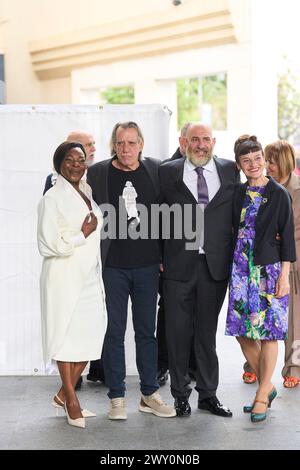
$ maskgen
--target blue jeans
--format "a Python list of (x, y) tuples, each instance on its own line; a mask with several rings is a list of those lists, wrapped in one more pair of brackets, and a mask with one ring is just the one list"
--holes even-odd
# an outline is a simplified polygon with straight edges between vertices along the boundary
[(108, 397), (111, 399), (125, 396), (125, 380), (126, 374), (124, 341), (127, 321), (128, 300), (131, 296), (133, 325), (135, 334), (136, 356), (136, 363), (140, 378), (140, 387), (142, 395), (151, 395), (159, 388), (156, 377), (157, 371), (157, 345), (155, 335), (155, 325), (159, 272), (159, 268), (157, 264), (146, 267), (124, 269), (122, 268), (106, 267), (103, 272), (103, 278), (105, 287), (108, 318), (108, 325), (104, 343), (104, 361), (105, 381), (109, 388)]

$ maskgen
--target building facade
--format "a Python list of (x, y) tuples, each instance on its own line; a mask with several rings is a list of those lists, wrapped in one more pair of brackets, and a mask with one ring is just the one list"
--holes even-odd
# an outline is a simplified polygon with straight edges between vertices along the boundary
[(236, 136), (247, 132), (256, 134), (266, 143), (277, 137), (277, 87), (276, 52), (272, 46), (272, 39), (266, 32), (266, 15), (270, 14), (268, 0), (184, 0), (177, 6), (170, 0), (153, 0), (149, 2), (137, 0), (111, 0), (107, 2), (103, 0), (25, 0), (0, 0), (0, 54), (4, 55), (6, 98), (6, 103), (57, 104), (65, 103), (84, 104), (100, 104), (100, 90), (109, 86), (133, 86), (136, 104), (165, 103), (173, 113), (170, 126), (171, 145), (176, 145), (177, 102), (176, 83), (177, 78), (200, 76), (224, 72), (227, 76), (227, 129), (218, 136), (218, 140), (226, 154)]

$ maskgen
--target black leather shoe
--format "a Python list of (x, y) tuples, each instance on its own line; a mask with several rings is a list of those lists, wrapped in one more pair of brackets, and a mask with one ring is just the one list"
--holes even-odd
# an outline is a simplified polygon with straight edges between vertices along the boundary
[(218, 397), (212, 396), (214, 397), (205, 398), (207, 399), (198, 400), (198, 409), (205, 410), (206, 410), (216, 415), (224, 417), (232, 417), (232, 412), (226, 407), (221, 404), (217, 398)]
[(103, 374), (99, 371), (90, 371), (87, 375), (87, 379), (88, 381), (97, 382), (97, 381), (105, 383), (104, 372)]
[(190, 416), (191, 412), (191, 408), (188, 399), (184, 397), (176, 397), (175, 400), (174, 405), (176, 412), (177, 416), (182, 417), (186, 417)]
[(159, 386), (161, 386), (165, 385), (169, 377), (168, 369), (160, 369), (157, 373), (157, 379)]
[(75, 390), (80, 390), (83, 382), (83, 380), (82, 376), (80, 376), (75, 386)]

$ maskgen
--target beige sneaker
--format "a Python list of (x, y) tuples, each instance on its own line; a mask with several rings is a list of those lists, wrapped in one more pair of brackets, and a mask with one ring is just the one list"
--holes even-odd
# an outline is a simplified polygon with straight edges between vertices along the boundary
[(139, 411), (153, 414), (160, 417), (176, 417), (176, 411), (173, 406), (169, 406), (165, 403), (163, 401), (159, 393), (155, 392), (148, 396), (142, 395), (139, 407)]
[(117, 398), (111, 399), (111, 407), (110, 411), (108, 415), (108, 418), (112, 420), (126, 420), (127, 418), (126, 406), (124, 397), (119, 397), (121, 398)]

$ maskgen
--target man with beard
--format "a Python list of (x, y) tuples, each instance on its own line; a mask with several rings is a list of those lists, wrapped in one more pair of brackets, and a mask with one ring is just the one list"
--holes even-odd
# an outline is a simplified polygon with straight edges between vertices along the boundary
[[(216, 395), (218, 384), (218, 360), (216, 352), (216, 334), (218, 318), (226, 292), (232, 248), (232, 201), (235, 183), (239, 181), (239, 175), (234, 162), (219, 158), (213, 155), (215, 139), (209, 126), (200, 123), (189, 126), (186, 137), (186, 157), (165, 164), (160, 167), (161, 190), (164, 202), (169, 206), (176, 204), (181, 207), (182, 213), (189, 208), (191, 214), (190, 227), (187, 226), (187, 219), (182, 216), (182, 236), (176, 236), (178, 221), (170, 226), (170, 238), (165, 240), (164, 245), (163, 268), (167, 341), (171, 382), (171, 392), (174, 398), (177, 416), (190, 416), (189, 396), (192, 390), (189, 384), (188, 366), (192, 340), (194, 344), (196, 362), (196, 389), (199, 395), (198, 408), (207, 410), (214, 414), (225, 417), (232, 417), (231, 411), (220, 403)], [(195, 239), (189, 238), (192, 230)], [(202, 217), (197, 217), (202, 210)]]
[[(164, 306), (163, 283), (163, 278), (161, 273), (159, 283), (159, 306), (157, 314), (157, 331), (156, 331), (158, 350), (158, 366), (157, 379), (160, 386), (165, 385), (169, 377), (168, 356), (166, 340), (165, 315)], [(180, 135), (178, 139), (179, 145), (172, 157), (163, 161), (163, 164), (178, 159), (185, 158), (186, 142), (186, 135), (189, 128), (192, 124), (191, 122), (186, 122), (180, 130)], [(192, 344), (189, 362), (189, 375), (191, 380), (195, 380), (195, 358), (193, 345)]]

